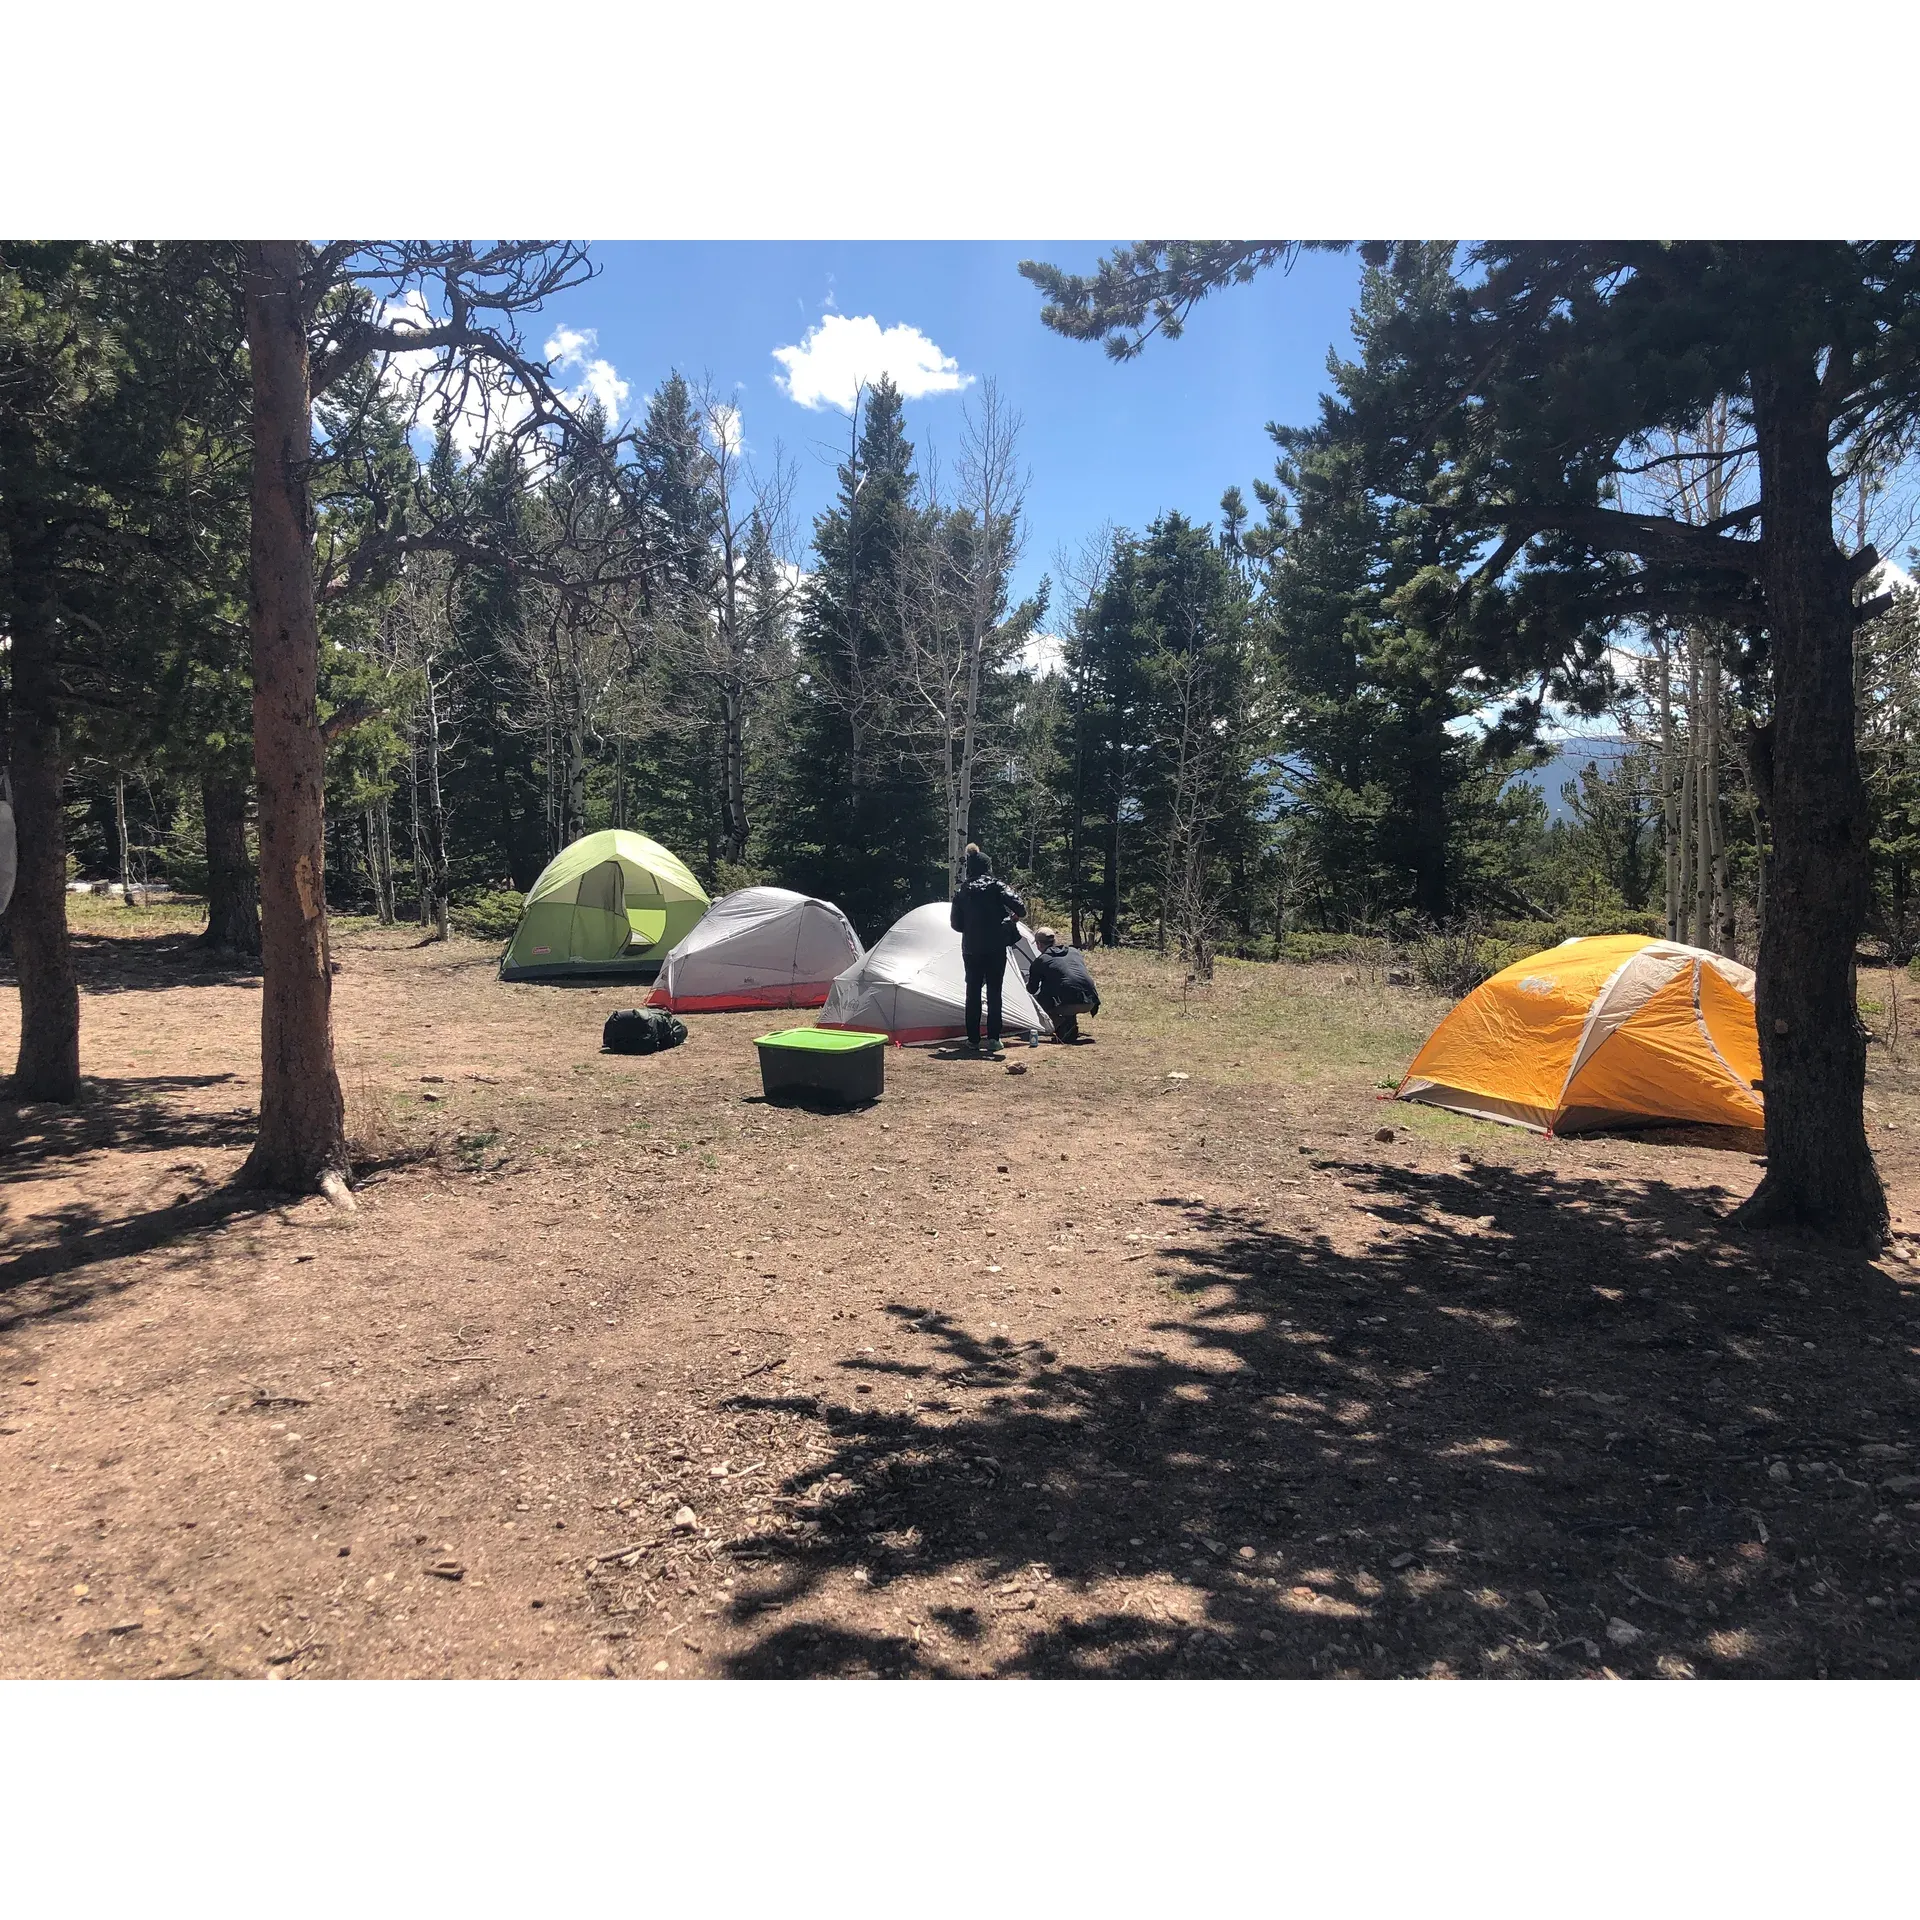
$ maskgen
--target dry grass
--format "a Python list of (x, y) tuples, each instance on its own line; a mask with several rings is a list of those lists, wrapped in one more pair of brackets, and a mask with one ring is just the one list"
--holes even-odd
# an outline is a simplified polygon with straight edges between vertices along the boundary
[(1407, 1061), (1446, 1010), (1448, 1002), (1424, 990), (1388, 987), (1376, 969), (1370, 978), (1350, 967), (1219, 960), (1211, 984), (1189, 983), (1185, 967), (1152, 954), (1126, 950), (1089, 956), (1102, 988), (1104, 1012), (1089, 1029), (1097, 1036), (1104, 1022), (1159, 1041), (1170, 1056), (1183, 1049), (1206, 1058), (1198, 1070), (1216, 1084), (1273, 1077), (1309, 1084), (1333, 1075), (1397, 1083)]
[(87, 936), (142, 937), (200, 932), (206, 925), (206, 902), (193, 898), (143, 902), (130, 908), (115, 894), (68, 894), (67, 919), (70, 931)]

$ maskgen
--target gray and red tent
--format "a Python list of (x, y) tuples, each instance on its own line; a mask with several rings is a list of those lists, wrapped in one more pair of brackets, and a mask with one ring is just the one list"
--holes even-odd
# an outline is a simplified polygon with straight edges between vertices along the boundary
[(718, 898), (664, 959), (648, 1004), (681, 1013), (817, 1007), (825, 1003), (833, 980), (861, 959), (864, 951), (845, 915), (833, 903), (776, 887), (759, 886), (739, 890)]

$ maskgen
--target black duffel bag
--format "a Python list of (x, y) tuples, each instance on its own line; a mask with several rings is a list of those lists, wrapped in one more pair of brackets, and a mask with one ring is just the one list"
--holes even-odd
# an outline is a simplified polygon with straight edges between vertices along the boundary
[(677, 1017), (659, 1009), (635, 1009), (614, 1012), (607, 1020), (603, 1032), (603, 1050), (611, 1053), (640, 1055), (656, 1053), (680, 1045), (687, 1037), (687, 1028)]

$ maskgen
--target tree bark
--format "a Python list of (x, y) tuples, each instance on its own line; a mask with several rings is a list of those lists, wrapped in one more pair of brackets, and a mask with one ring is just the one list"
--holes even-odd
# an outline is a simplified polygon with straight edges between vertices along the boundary
[(1083, 849), (1085, 826), (1086, 748), (1087, 722), (1085, 688), (1086, 669), (1083, 659), (1076, 664), (1071, 690), (1074, 754), (1072, 778), (1072, 801), (1069, 817), (1067, 854), (1071, 943), (1078, 948), (1085, 945), (1083, 918)]
[(1853, 1245), (1875, 1246), (1884, 1240), (1889, 1214), (1864, 1126), (1865, 1045), (1851, 990), (1852, 963), (1868, 905), (1869, 826), (1856, 745), (1851, 591), (1846, 562), (1832, 535), (1833, 482), (1815, 364), (1809, 355), (1756, 365), (1751, 380), (1764, 538), (1762, 564), (1774, 674), (1771, 790), (1766, 799), (1774, 866), (1756, 974), (1768, 1152), (1767, 1174), (1739, 1215), (1747, 1224), (1799, 1224)]
[(214, 950), (258, 959), (261, 950), (258, 890), (246, 840), (247, 785), (244, 779), (211, 770), (202, 772), (201, 784), (208, 876), (208, 925), (200, 944)]
[(565, 735), (565, 771), (559, 845), (563, 848), (584, 836), (586, 813), (586, 750), (585, 727), (577, 712), (570, 714)]
[(115, 820), (119, 874), (123, 905), (131, 908), (135, 903), (131, 870), (130, 847), (126, 815), (124, 774), (116, 773), (115, 784)]
[(441, 777), (440, 726), (436, 691), (429, 676), (427, 692), (428, 811), (426, 825), (426, 848), (428, 863), (428, 894), (431, 923), (438, 938), (444, 941), (449, 935), (449, 863), (447, 847), (446, 818)]
[(426, 859), (419, 771), (420, 746), (417, 737), (409, 741), (409, 778), (410, 830), (416, 918), (423, 927), (430, 922), (428, 869)]
[(1674, 772), (1675, 743), (1672, 706), (1671, 635), (1661, 630), (1654, 635), (1660, 707), (1660, 745), (1659, 752), (1662, 848), (1665, 893), (1664, 900), (1667, 936), (1671, 941), (1679, 939), (1679, 844), (1676, 788)]
[(719, 610), (724, 628), (725, 666), (721, 687), (721, 778), (722, 844), (728, 861), (737, 864), (744, 860), (750, 837), (745, 784), (745, 730), (747, 703), (748, 631), (740, 601), (739, 572), (735, 550), (735, 527), (725, 489), (727, 476), (724, 446), (719, 476), (722, 484), (720, 524), (723, 573)]
[(1117, 736), (1118, 721), (1116, 716), (1116, 736), (1112, 748), (1107, 813), (1103, 824), (1105, 833), (1100, 912), (1101, 945), (1108, 948), (1117, 947), (1120, 898), (1120, 861), (1124, 783), (1122, 771), (1122, 751)]
[(397, 894), (391, 816), (390, 794), (383, 794), (378, 802), (377, 819), (381, 856), (381, 867), (384, 896), (384, 918), (388, 925), (397, 922)]
[(1442, 714), (1423, 712), (1418, 717), (1418, 731), (1412, 743), (1409, 765), (1412, 841), (1409, 851), (1414, 869), (1414, 906), (1423, 919), (1437, 923), (1447, 919), (1452, 904), (1447, 864), (1448, 840), (1447, 796), (1445, 789), (1445, 753), (1447, 741)]
[(259, 797), (260, 889), (263, 974), (260, 1132), (241, 1177), (255, 1186), (344, 1196), (349, 1164), (330, 1018), (331, 976), (324, 884), (324, 749), (317, 709), (319, 638), (310, 546), (308, 471), (312, 455), (311, 402), (302, 276), (305, 248), (295, 241), (250, 242), (245, 292), (252, 382), (254, 454), (250, 570), (255, 765)]
[(21, 1027), (12, 1091), (15, 1099), (71, 1103), (79, 1092), (79, 999), (66, 922), (66, 846), (62, 796), (66, 767), (55, 689), (53, 604), (29, 546), (16, 531), (11, 558), (16, 575), (11, 642), (12, 696), (11, 776), (17, 841), (16, 880), (8, 917), (19, 990)]
[(381, 869), (375, 809), (370, 805), (363, 809), (361, 838), (364, 862), (377, 919), (381, 925), (390, 924)]
[(722, 759), (723, 844), (728, 861), (738, 864), (744, 860), (750, 838), (750, 823), (747, 810), (745, 783), (745, 722), (746, 702), (743, 670), (737, 661), (730, 669), (729, 676), (722, 689)]

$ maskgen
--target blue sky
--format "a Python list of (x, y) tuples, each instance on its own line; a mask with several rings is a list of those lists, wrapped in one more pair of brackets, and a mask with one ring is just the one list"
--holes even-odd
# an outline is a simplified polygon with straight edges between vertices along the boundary
[[(888, 329), (912, 329), (932, 345), (933, 379), (948, 386), (907, 402), (909, 429), (918, 446), (932, 441), (951, 468), (967, 384), (991, 376), (1024, 419), (1030, 534), (1019, 586), (1028, 590), (1049, 567), (1056, 546), (1073, 544), (1104, 520), (1138, 529), (1167, 507), (1211, 519), (1223, 488), (1270, 472), (1269, 419), (1302, 424), (1314, 415), (1329, 346), (1344, 348), (1360, 267), (1352, 258), (1312, 256), (1202, 303), (1178, 343), (1157, 342), (1137, 361), (1115, 365), (1094, 345), (1063, 341), (1040, 326), (1038, 294), (1015, 271), (1022, 257), (1090, 267), (1106, 243), (782, 242), (610, 243), (592, 248), (600, 276), (534, 323), (593, 337), (575, 347), (572, 379), (603, 361), (598, 383), (624, 382), (629, 412), (675, 367), (694, 380), (706, 375), (740, 407), (748, 455), (763, 458), (781, 441), (798, 466), (797, 521), (802, 537), (830, 498), (847, 424), (828, 406), (799, 405), (793, 393), (832, 382)], [(775, 360), (777, 350), (800, 347), (812, 347), (791, 363)], [(894, 332), (888, 347), (930, 351)]]

